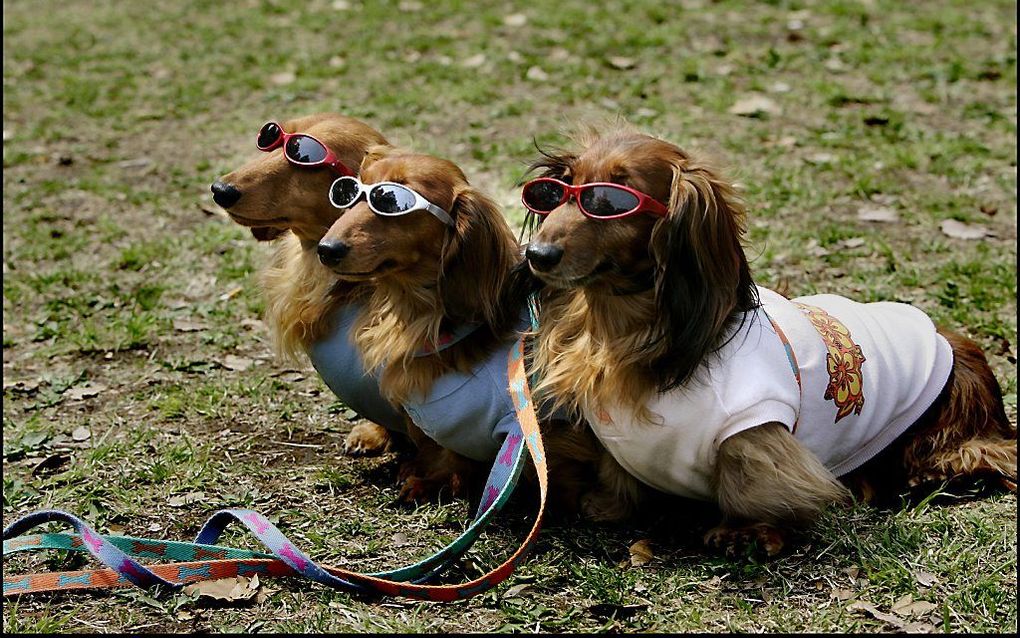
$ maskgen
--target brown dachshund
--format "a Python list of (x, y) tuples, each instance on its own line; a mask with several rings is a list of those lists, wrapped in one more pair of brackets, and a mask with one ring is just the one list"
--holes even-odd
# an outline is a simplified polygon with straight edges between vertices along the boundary
[[(301, 161), (316, 149), (291, 149), (275, 147), (217, 180), (212, 186), (214, 200), (223, 207), (233, 221), (249, 228), (258, 241), (275, 241), (275, 251), (260, 277), (266, 303), (265, 318), (280, 356), (296, 361), (315, 352), (315, 346), (335, 332), (335, 311), (365, 297), (373, 289), (370, 282), (342, 281), (321, 265), (317, 251), (319, 241), (341, 213), (329, 203), (326, 193), (336, 176), (356, 173), (368, 148), (388, 145), (385, 137), (364, 123), (343, 115), (323, 113), (281, 122), (275, 143), (283, 142), (283, 134), (312, 136), (341, 165), (332, 170), (326, 165), (304, 165), (286, 157), (289, 151)], [(353, 454), (378, 454), (390, 449), (393, 441), (390, 431), (373, 421), (359, 420), (345, 440), (345, 450)], [(360, 403), (372, 408), (365, 396), (378, 395), (378, 385), (371, 377), (359, 375), (357, 383), (345, 378), (329, 386), (353, 408)], [(420, 489), (414, 469), (424, 463), (418, 458), (401, 466), (402, 500), (432, 496)], [(377, 418), (396, 431), (406, 428), (406, 416), (379, 400), (385, 407), (376, 407)], [(419, 457), (438, 456), (434, 444), (426, 443), (427, 449), (417, 451)], [(265, 126), (256, 145), (263, 146)], [(421, 439), (412, 432), (408, 436)]]
[(935, 327), (921, 311), (905, 304), (860, 304), (831, 294), (789, 299), (754, 284), (741, 242), (745, 226), (745, 209), (733, 189), (716, 171), (671, 143), (626, 129), (601, 136), (592, 130), (580, 137), (580, 151), (549, 154), (532, 165), (541, 177), (525, 185), (523, 200), (543, 220), (526, 253), (531, 270), (547, 287), (533, 368), (542, 380), (539, 389), (584, 415), (617, 462), (602, 461), (600, 487), (592, 496), (590, 511), (602, 518), (624, 518), (634, 511), (645, 483), (663, 492), (717, 502), (724, 520), (704, 537), (707, 545), (733, 552), (755, 543), (771, 555), (782, 550), (786, 530), (811, 522), (826, 505), (847, 500), (852, 490), (860, 499), (879, 500), (908, 488), (987, 475), (1016, 490), (1016, 428), (1008, 422), (997, 381), (980, 349), (969, 339)]
[[(507, 381), (507, 356), (521, 322), (521, 306), (502, 303), (510, 272), (521, 256), (518, 245), (497, 204), (469, 184), (462, 171), (452, 161), (380, 147), (370, 150), (361, 165), (359, 179), (343, 178), (334, 183), (331, 197), (344, 211), (319, 243), (319, 257), (343, 282), (373, 282), (362, 314), (353, 326), (353, 336), (368, 369), (381, 370), (379, 385), (383, 396), (406, 409), (420, 428), (444, 448), (435, 455), (423, 455), (418, 474), (426, 488), (436, 475), (444, 485), (452, 472), (454, 488), (468, 488), (479, 468), (466, 462), (465, 457), (490, 462), (515, 421)], [(548, 413), (539, 419), (549, 435), (546, 445), (555, 514), (574, 512), (580, 487), (592, 478), (584, 475), (594, 457), (594, 440), (586, 429), (571, 428)], [(429, 439), (415, 441), (427, 447)]]

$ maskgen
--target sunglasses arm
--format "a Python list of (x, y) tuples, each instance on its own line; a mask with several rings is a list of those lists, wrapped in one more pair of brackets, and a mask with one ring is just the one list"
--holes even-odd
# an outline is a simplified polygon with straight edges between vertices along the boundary
[(455, 227), (455, 222), (446, 211), (430, 203), (426, 203), (426, 210), (433, 215), (446, 224), (452, 227)]
[(343, 176), (350, 177), (355, 177), (354, 173), (339, 159), (335, 159), (329, 163), (330, 168), (337, 172)]

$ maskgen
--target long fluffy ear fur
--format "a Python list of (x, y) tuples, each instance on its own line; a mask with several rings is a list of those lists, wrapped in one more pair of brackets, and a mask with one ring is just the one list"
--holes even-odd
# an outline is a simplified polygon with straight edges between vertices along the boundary
[(516, 322), (519, 309), (508, 308), (502, 301), (505, 281), (518, 258), (518, 246), (509, 227), (497, 205), (490, 199), (473, 188), (468, 187), (457, 195), (451, 212), (456, 224), (455, 233), (445, 257), (439, 287), (445, 315), (456, 321), (484, 321), (495, 334), (501, 334)]
[(723, 337), (733, 329), (736, 320), (760, 304), (741, 242), (746, 214), (742, 203), (731, 186), (716, 175), (709, 168), (679, 153), (674, 160), (668, 216), (653, 229), (650, 250), (656, 262), (655, 288), (657, 312), (655, 337), (647, 346), (656, 378), (660, 380), (660, 392), (672, 389), (685, 382), (709, 354), (724, 344)]

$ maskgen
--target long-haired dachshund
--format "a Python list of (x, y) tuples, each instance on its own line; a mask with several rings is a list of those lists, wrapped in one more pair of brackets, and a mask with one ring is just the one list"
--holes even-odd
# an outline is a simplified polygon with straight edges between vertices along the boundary
[[(261, 153), (241, 167), (221, 177), (212, 184), (213, 197), (234, 222), (249, 228), (258, 241), (275, 241), (274, 253), (259, 274), (265, 300), (265, 317), (277, 355), (296, 362), (334, 329), (334, 312), (365, 291), (355, 284), (340, 282), (321, 267), (316, 254), (317, 243), (339, 214), (322, 195), (338, 174), (355, 174), (368, 147), (388, 144), (383, 135), (361, 121), (338, 114), (321, 113), (263, 126), (255, 142)], [(377, 453), (389, 448), (391, 439), (387, 429), (401, 429), (404, 421), (378, 394), (374, 381), (366, 377), (363, 383), (331, 384), (332, 390), (350, 407), (369, 420), (357, 423), (345, 441), (345, 448), (352, 453)], [(309, 154), (316, 151), (316, 142), (325, 147), (340, 165), (328, 166), (308, 162)], [(323, 153), (311, 159), (327, 159)], [(311, 137), (295, 139), (294, 134)]]
[[(249, 228), (258, 241), (275, 241), (275, 251), (260, 277), (266, 301), (265, 317), (278, 354), (295, 361), (307, 354), (324, 381), (345, 404), (367, 420), (358, 421), (344, 441), (348, 453), (375, 454), (389, 449), (393, 440), (390, 432), (406, 432), (407, 416), (380, 395), (377, 379), (367, 373), (354, 348), (349, 346), (350, 329), (360, 309), (359, 300), (369, 294), (372, 283), (342, 281), (319, 263), (318, 242), (341, 213), (325, 197), (331, 182), (340, 175), (355, 175), (368, 148), (388, 145), (385, 137), (364, 123), (343, 115), (323, 113), (263, 126), (255, 143), (262, 153), (242, 167), (220, 178), (212, 186), (213, 198), (235, 222)], [(428, 460), (441, 458), (433, 443), (426, 441), (414, 459), (401, 467), (402, 500), (427, 496), (415, 479), (415, 471)], [(432, 473), (433, 484), (439, 475)]]
[(533, 369), (542, 380), (538, 389), (582, 413), (620, 467), (604, 461), (598, 502), (604, 518), (625, 517), (641, 493), (633, 479), (664, 492), (718, 503), (723, 522), (705, 535), (705, 544), (732, 552), (754, 543), (771, 555), (783, 548), (785, 530), (812, 521), (826, 505), (847, 500), (852, 489), (860, 499), (875, 500), (918, 485), (990, 475), (1015, 491), (1017, 430), (1008, 421), (998, 384), (980, 348), (969, 339), (934, 326), (922, 311), (902, 303), (858, 303), (831, 294), (788, 299), (754, 284), (741, 242), (746, 210), (731, 186), (706, 164), (666, 141), (623, 129), (600, 137), (594, 130), (580, 137), (580, 152), (545, 155), (531, 167), (541, 175), (524, 186), (523, 202), (542, 222), (526, 253), (531, 272), (555, 292), (544, 301)]
[[(520, 306), (503, 304), (508, 277), (520, 257), (520, 249), (497, 204), (469, 184), (462, 171), (452, 162), (432, 156), (379, 147), (370, 150), (361, 165), (359, 177), (337, 178), (330, 191), (330, 200), (344, 211), (321, 240), (317, 249), (321, 260), (341, 280), (353, 283), (371, 281), (373, 286), (354, 325), (353, 337), (367, 368), (378, 375), (381, 394), (404, 409), (420, 429), (444, 448), (441, 455), (431, 460), (421, 480), (427, 487), (432, 470), (459, 476), (453, 487), (468, 488), (477, 468), (462, 461), (462, 457), (491, 462), (516, 420), (508, 389), (507, 356), (518, 329), (524, 328)], [(546, 448), (555, 495), (563, 510), (573, 509), (574, 497), (585, 479), (580, 468), (594, 459), (594, 441), (585, 430), (577, 430), (558, 423)], [(562, 455), (581, 463), (569, 471), (556, 462)], [(541, 415), (540, 419), (547, 428), (553, 415)]]

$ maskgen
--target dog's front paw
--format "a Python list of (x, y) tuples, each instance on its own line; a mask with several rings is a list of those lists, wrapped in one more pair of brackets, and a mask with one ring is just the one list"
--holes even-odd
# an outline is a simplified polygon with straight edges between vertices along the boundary
[(761, 551), (770, 558), (780, 554), (785, 544), (784, 535), (777, 527), (764, 523), (760, 523), (741, 526), (733, 526), (723, 523), (708, 531), (703, 538), (704, 543), (707, 547), (720, 551), (731, 557), (744, 556), (750, 551)]
[(344, 453), (353, 456), (374, 456), (383, 454), (391, 450), (392, 438), (389, 432), (383, 427), (368, 421), (362, 421), (355, 425), (344, 441)]
[(415, 474), (411, 471), (408, 475), (401, 478), (402, 484), (397, 500), (401, 503), (410, 504), (431, 501), (438, 501), (442, 495), (447, 494), (453, 497), (463, 496), (465, 487), (464, 482), (459, 475), (455, 473), (441, 476), (422, 476)]

